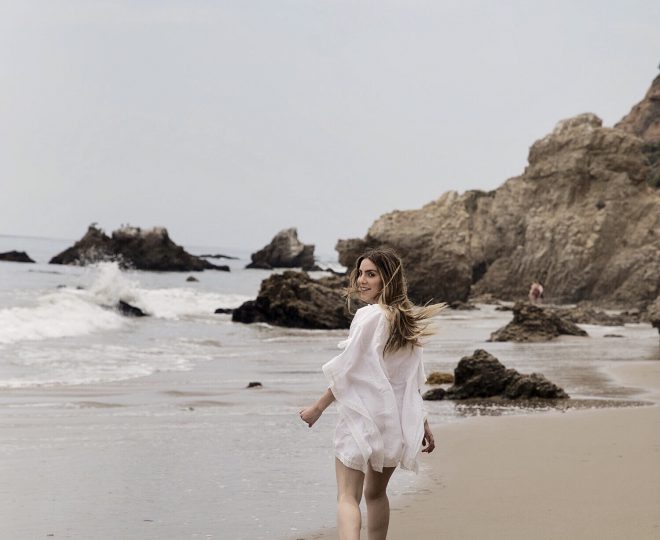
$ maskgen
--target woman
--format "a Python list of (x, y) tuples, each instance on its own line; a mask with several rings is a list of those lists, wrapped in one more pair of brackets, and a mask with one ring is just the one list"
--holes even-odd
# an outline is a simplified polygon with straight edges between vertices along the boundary
[(359, 539), (361, 523), (359, 504), (364, 490), (367, 506), (368, 538), (372, 540), (386, 539), (389, 521), (389, 503), (386, 492), (389, 479), (397, 466), (417, 472), (419, 451), (431, 453), (435, 447), (433, 437), (424, 413), (420, 390), (425, 381), (420, 338), (428, 335), (428, 319), (443, 309), (444, 305), (437, 304), (419, 308), (414, 307), (408, 298), (401, 260), (393, 251), (385, 249), (368, 250), (356, 260), (347, 292), (349, 307), (351, 296), (356, 295), (367, 305), (356, 312), (346, 341), (339, 344), (344, 351), (322, 367), (330, 386), (315, 404), (300, 411), (300, 418), (312, 427), (327, 407), (336, 400), (338, 404), (339, 419), (334, 438), (338, 504), (337, 521), (340, 540)]

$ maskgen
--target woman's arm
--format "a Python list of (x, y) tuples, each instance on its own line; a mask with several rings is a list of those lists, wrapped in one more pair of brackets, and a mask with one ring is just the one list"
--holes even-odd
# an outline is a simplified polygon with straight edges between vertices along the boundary
[(423, 447), (422, 452), (430, 453), (434, 450), (435, 446), (433, 435), (426, 419), (424, 421), (424, 434), (422, 443)]
[(330, 388), (326, 389), (326, 390), (315, 404), (299, 411), (300, 418), (311, 428), (313, 425), (320, 417), (324, 411), (335, 399), (335, 398)]

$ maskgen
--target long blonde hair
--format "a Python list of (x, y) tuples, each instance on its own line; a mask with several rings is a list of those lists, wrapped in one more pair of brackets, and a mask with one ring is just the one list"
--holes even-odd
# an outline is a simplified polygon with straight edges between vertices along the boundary
[(404, 347), (421, 345), (421, 338), (431, 335), (429, 319), (445, 309), (446, 304), (429, 304), (422, 306), (416, 306), (409, 300), (407, 292), (407, 283), (405, 278), (401, 258), (391, 249), (387, 248), (369, 249), (358, 257), (349, 279), (349, 285), (346, 290), (347, 302), (350, 311), (351, 297), (356, 296), (359, 291), (358, 282), (360, 264), (366, 259), (370, 260), (376, 267), (382, 282), (382, 289), (378, 297), (378, 302), (386, 311), (390, 325), (390, 335), (383, 352), (395, 352)]

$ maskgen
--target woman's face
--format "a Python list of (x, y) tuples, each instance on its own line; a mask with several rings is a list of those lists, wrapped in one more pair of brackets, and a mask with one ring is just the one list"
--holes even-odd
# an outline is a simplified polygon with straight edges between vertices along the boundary
[(357, 285), (358, 285), (360, 299), (365, 302), (371, 304), (376, 303), (382, 290), (382, 280), (378, 271), (374, 263), (369, 259), (366, 258), (361, 261), (358, 271)]

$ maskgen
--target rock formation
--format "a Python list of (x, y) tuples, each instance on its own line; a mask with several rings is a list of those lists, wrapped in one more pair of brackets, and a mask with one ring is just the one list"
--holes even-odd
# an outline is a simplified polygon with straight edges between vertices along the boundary
[(229, 266), (216, 266), (203, 259), (191, 255), (171, 240), (165, 228), (142, 229), (134, 227), (123, 227), (113, 232), (110, 238), (101, 229), (92, 224), (82, 239), (66, 250), (51, 259), (50, 264), (86, 265), (102, 261), (116, 261), (124, 268), (131, 268), (139, 270), (166, 271), (198, 271), (210, 269), (229, 271)]
[(262, 269), (283, 268), (301, 268), (305, 270), (317, 269), (314, 262), (314, 245), (306, 245), (299, 241), (296, 228), (290, 228), (278, 232), (269, 244), (257, 252), (251, 255), (251, 263), (245, 268), (258, 268)]
[[(408, 274), (410, 294), (415, 301), (466, 301), (469, 295), (490, 294), (501, 299), (514, 300), (525, 298), (531, 281), (538, 280), (544, 284), (546, 301), (558, 303), (575, 303), (587, 300), (609, 307), (634, 307), (642, 310), (660, 294), (660, 191), (651, 187), (654, 163), (649, 143), (626, 130), (638, 130), (638, 122), (625, 123), (619, 128), (603, 128), (601, 120), (593, 114), (584, 114), (558, 123), (552, 133), (534, 143), (530, 148), (527, 168), (522, 175), (509, 179), (495, 191), (449, 192), (418, 210), (390, 212), (374, 222), (363, 239), (340, 240), (336, 247), (342, 264), (352, 266), (357, 255), (368, 247), (390, 246), (399, 252), (407, 268), (415, 268)], [(643, 125), (648, 126), (640, 133), (645, 137), (656, 137), (657, 111), (656, 79)]]
[(622, 119), (615, 127), (631, 133), (645, 141), (643, 149), (648, 158), (651, 169), (648, 182), (652, 187), (660, 188), (660, 74), (654, 80), (643, 100), (632, 108), (631, 112)]
[(148, 315), (139, 308), (134, 306), (122, 300), (119, 300), (116, 307), (119, 312), (123, 315), (130, 317), (144, 317)]
[(28, 256), (26, 252), (10, 251), (11, 252), (0, 253), (0, 261), (14, 262), (29, 263), (36, 263)]
[(562, 335), (587, 336), (586, 332), (568, 320), (561, 317), (552, 310), (547, 310), (539, 306), (526, 303), (518, 302), (513, 306), (513, 320), (504, 327), (491, 334), (489, 341), (501, 341), (530, 342), (547, 341)]
[(245, 323), (264, 322), (280, 326), (316, 329), (336, 329), (349, 327), (352, 316), (348, 311), (342, 293), (343, 287), (347, 286), (347, 279), (335, 276), (314, 280), (304, 272), (286, 271), (282, 274), (273, 274), (262, 282), (259, 293), (256, 300), (246, 302), (232, 312), (232, 321)]
[(513, 369), (508, 369), (496, 358), (484, 350), (478, 349), (470, 356), (462, 357), (454, 371), (455, 384), (447, 390), (439, 389), (434, 389), (425, 393), (423, 397), (428, 400), (446, 399), (459, 400), (478, 398), (491, 398), (496, 397), (510, 400), (539, 398), (544, 399), (565, 399), (569, 397), (564, 390), (550, 382), (542, 374), (523, 375)]
[(200, 254), (202, 255), (198, 255), (198, 257), (203, 258), (216, 258), (220, 259), (220, 258), (224, 259), (233, 260), (238, 260), (239, 258), (240, 257), (231, 256), (223, 254)]
[(655, 142), (660, 143), (660, 74), (653, 81), (650, 87), (642, 101), (634, 106), (628, 115), (627, 115), (613, 127), (632, 133), (648, 142)]

